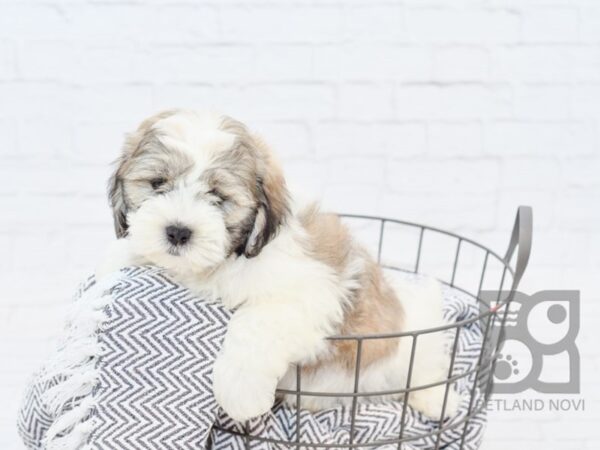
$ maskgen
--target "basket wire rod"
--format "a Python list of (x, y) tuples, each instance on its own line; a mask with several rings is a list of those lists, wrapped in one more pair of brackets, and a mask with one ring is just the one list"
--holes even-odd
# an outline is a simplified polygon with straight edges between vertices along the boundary
[(354, 441), (356, 412), (358, 400), (358, 393), (360, 378), (360, 372), (362, 353), (362, 348), (363, 340), (359, 338), (357, 341), (357, 349), (355, 367), (354, 382), (353, 393), (355, 394), (352, 399), (350, 431), (349, 444), (352, 445)]
[(452, 274), (450, 284), (451, 287), (454, 287), (455, 275), (456, 277), (457, 266), (459, 258), (462, 241), (462, 238), (459, 238), (458, 241), (456, 249), (454, 262), (453, 265)]
[(385, 219), (381, 219), (380, 223), (379, 238), (378, 244), (377, 259), (378, 265), (381, 261), (382, 249), (385, 226), (386, 221)]
[[(360, 397), (376, 397), (397, 395), (415, 391), (428, 389), (437, 386), (445, 384), (449, 381), (454, 382), (459, 379), (464, 378), (476, 372), (476, 367), (467, 371), (462, 372), (456, 375), (453, 375), (451, 379), (434, 382), (405, 389), (393, 389), (381, 391), (374, 391), (359, 393), (329, 392), (302, 391), (301, 394), (305, 396), (318, 397), (332, 397), (337, 398)], [(279, 394), (297, 394), (296, 390), (282, 389), (277, 388), (276, 392)]]
[(251, 434), (249, 428), (249, 421), (245, 421), (243, 426), (244, 434), (244, 446), (246, 450), (250, 450), (250, 442), (249, 442)]
[[(456, 329), (449, 368), (448, 367), (447, 382), (445, 388), (444, 397), (442, 405), (442, 410), (440, 416), (440, 425), (443, 426), (444, 419), (447, 406), (448, 395), (452, 385), (453, 384), (451, 380), (453, 376), (454, 367), (457, 354), (459, 340), (460, 334), (462, 327), (458, 326)], [(437, 437), (435, 448), (437, 450), (440, 448), (442, 433), (439, 433)]]
[[(467, 411), (467, 417), (471, 413), (473, 406), (475, 393), (479, 379), (481, 371), (481, 367), (483, 356), (485, 352), (488, 337), (488, 333), (490, 329), (491, 324), (496, 315), (495, 314), (488, 316), (485, 328), (483, 335), (483, 339), (481, 348), (478, 356), (477, 365), (477, 371), (473, 380), (473, 384), (470, 391), (470, 396), (469, 403)], [(468, 432), (468, 427), (471, 420), (467, 420), (464, 425), (459, 450), (462, 450), (464, 446), (466, 436)]]
[(504, 330), (512, 298), (511, 295), (508, 301), (501, 304), (500, 301), (500, 297), (502, 294), (502, 290), (504, 283), (506, 272), (507, 270), (505, 265), (502, 275), (500, 283), (498, 296), (497, 301), (497, 305), (502, 305), (495, 310), (497, 314), (500, 308), (504, 307), (502, 318), (500, 325), (500, 332), (496, 344), (494, 353), (494, 357), (492, 361), (492, 366), (491, 370), (487, 384), (485, 393), (486, 399), (488, 395), (489, 396), (493, 387), (493, 380), (496, 366), (497, 356), (504, 337)]
[(502, 290), (504, 285), (505, 277), (507, 271), (505, 265), (504, 267), (501, 278), (500, 283), (498, 290), (498, 295), (496, 301), (497, 305), (498, 304), (500, 303), (500, 299), (502, 294)]
[(409, 389), (411, 385), (411, 381), (414, 361), (416, 351), (416, 347), (417, 339), (418, 335), (413, 335), (412, 338), (411, 351), (409, 363), (409, 367), (406, 380), (405, 387), (406, 391), (405, 391), (404, 395), (401, 418), (400, 425), (399, 439), (398, 446), (398, 450), (402, 450), (402, 441), (404, 432), (405, 424), (405, 420), (409, 397), (410, 393)]
[[(503, 314), (501, 325), (501, 330), (503, 330), (505, 325), (506, 320), (508, 315), (508, 312), (510, 308), (510, 304), (512, 299), (512, 295), (510, 295), (506, 298), (506, 302), (504, 299), (500, 299), (503, 293), (503, 288), (505, 280), (506, 271), (506, 267), (505, 265), (502, 275), (500, 283), (496, 305), (503, 305), (505, 308)], [(496, 350), (498, 350), (501, 344), (502, 336), (500, 336), (498, 340)], [(496, 309), (498, 310), (503, 306), (497, 306)]]
[[(482, 269), (479, 283), (476, 297), (480, 302), (481, 300), (481, 293), (483, 286), (485, 275), (487, 269), (487, 265), (489, 256), (489, 251), (486, 251), (482, 267)], [(489, 304), (488, 307), (489, 309)]]
[(511, 291), (515, 291), (527, 267), (531, 251), (533, 224), (532, 211), (531, 207), (521, 205), (518, 208), (508, 247), (504, 257), (505, 264), (509, 266), (515, 251), (518, 247), (513, 279)]
[(423, 239), (425, 228), (424, 226), (420, 226), (419, 240), (418, 242), (417, 255), (415, 265), (413, 272), (418, 274), (419, 269), (422, 247)]
[(348, 336), (338, 335), (330, 336), (325, 339), (330, 340), (341, 340), (345, 341), (358, 339), (358, 338), (366, 340), (376, 340), (381, 339), (396, 338), (420, 334), (422, 335), (456, 328), (456, 327), (473, 323), (490, 314), (490, 312), (486, 311), (472, 318), (460, 320), (460, 321), (420, 330), (394, 333), (364, 334)]
[(300, 445), (300, 429), (301, 413), (300, 415), (301, 409), (301, 365), (297, 363), (296, 370), (296, 388), (297, 392), (296, 397), (296, 428), (295, 432), (296, 436), (296, 448), (299, 449)]

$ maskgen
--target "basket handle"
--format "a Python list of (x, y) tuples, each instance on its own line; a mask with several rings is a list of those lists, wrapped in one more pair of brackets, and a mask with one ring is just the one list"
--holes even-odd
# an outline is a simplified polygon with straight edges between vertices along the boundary
[(532, 213), (532, 208), (529, 206), (519, 206), (517, 212), (513, 229), (507, 251), (504, 258), (506, 264), (509, 264), (518, 245), (517, 257), (513, 281), (512, 291), (516, 289), (523, 275), (528, 263), (531, 251), (532, 241), (532, 228), (533, 224)]

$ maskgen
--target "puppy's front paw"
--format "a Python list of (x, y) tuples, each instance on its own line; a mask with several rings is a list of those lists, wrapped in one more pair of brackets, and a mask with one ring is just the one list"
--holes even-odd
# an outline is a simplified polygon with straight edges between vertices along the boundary
[[(445, 385), (440, 385), (431, 388), (412, 392), (409, 398), (409, 404), (414, 408), (421, 412), (425, 415), (436, 420), (440, 420), (444, 401), (445, 389)], [(461, 396), (454, 388), (450, 387), (448, 393), (443, 419), (454, 416), (458, 410), (461, 400)]]
[(264, 414), (270, 410), (274, 402), (277, 379), (250, 368), (246, 368), (222, 355), (215, 363), (213, 371), (213, 390), (217, 402), (230, 417), (238, 421), (243, 421)]

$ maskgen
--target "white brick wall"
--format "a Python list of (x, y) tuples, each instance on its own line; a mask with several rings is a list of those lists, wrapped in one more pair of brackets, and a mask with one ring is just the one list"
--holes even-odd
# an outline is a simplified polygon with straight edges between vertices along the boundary
[(457, 230), (503, 252), (517, 204), (530, 203), (535, 211), (535, 243), (523, 290), (559, 288), (581, 289), (584, 315), (580, 339), (586, 414), (493, 413), (485, 450), (512, 448), (598, 449), (600, 440), (593, 426), (598, 420), (600, 353), (597, 349), (600, 292), (595, 283), (600, 267), (600, 3), (594, 0), (331, 0), (323, 3), (314, 0), (142, 1), (0, 0), (0, 174), (0, 388), (0, 449), (20, 448), (13, 423), (23, 381), (47, 351), (61, 324), (61, 315), (77, 281), (90, 271), (113, 232), (104, 192), (110, 162), (117, 156), (123, 133), (148, 114), (165, 107), (215, 108), (236, 116), (262, 132), (281, 154), (291, 183), (323, 198), (326, 205), (352, 212), (372, 213), (411, 219)]

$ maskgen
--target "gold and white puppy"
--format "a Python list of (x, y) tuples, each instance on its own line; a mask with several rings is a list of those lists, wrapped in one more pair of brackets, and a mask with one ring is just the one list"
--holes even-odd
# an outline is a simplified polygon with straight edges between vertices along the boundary
[[(241, 421), (268, 411), (274, 402), (276, 387), (295, 389), (295, 364), (303, 365), (302, 390), (352, 393), (357, 344), (352, 341), (329, 341), (324, 338), (333, 335), (388, 333), (442, 325), (439, 285), (418, 289), (390, 286), (372, 258), (353, 238), (335, 215), (323, 213), (314, 205), (293, 210), (281, 169), (263, 141), (250, 133), (242, 123), (225, 116), (178, 110), (163, 112), (144, 121), (127, 139), (109, 188), (118, 240), (98, 271), (100, 275), (127, 265), (150, 263), (166, 268), (170, 275), (195, 292), (212, 295), (229, 308), (236, 308), (228, 328), (221, 353), (214, 367), (214, 393), (219, 404), (233, 418)], [(410, 359), (411, 338), (363, 341), (359, 392), (373, 392), (404, 388)], [(434, 383), (446, 378), (449, 358), (439, 332), (419, 337), (411, 382), (412, 386)], [(411, 392), (410, 404), (427, 415), (437, 418), (441, 413), (445, 386)], [(304, 397), (301, 406), (315, 410), (351, 401), (350, 397)], [(451, 388), (446, 411), (450, 415), (455, 411), (460, 397)]]

